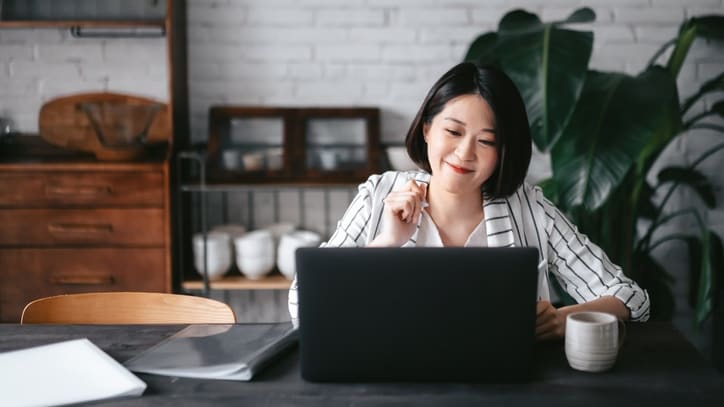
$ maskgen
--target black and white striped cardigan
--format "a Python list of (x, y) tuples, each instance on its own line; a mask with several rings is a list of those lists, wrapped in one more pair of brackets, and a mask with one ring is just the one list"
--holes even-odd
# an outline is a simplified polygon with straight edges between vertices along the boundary
[[(590, 301), (603, 296), (613, 296), (621, 300), (630, 311), (631, 321), (645, 321), (649, 318), (650, 304), (648, 293), (624, 275), (620, 267), (612, 263), (603, 251), (578, 230), (543, 194), (539, 187), (525, 184), (509, 197), (484, 202), (485, 224), (488, 247), (516, 247), (527, 246), (539, 248), (539, 275), (538, 298), (550, 299), (549, 277), (554, 276), (567, 293), (579, 303)], [(393, 190), (401, 187), (410, 179), (429, 184), (430, 175), (424, 171), (390, 172), (370, 176), (367, 181), (359, 186), (359, 192), (347, 209), (330, 239), (321, 245), (328, 247), (363, 247), (370, 243), (381, 230), (383, 199)], [(292, 319), (296, 324), (297, 310), (296, 278), (289, 291), (289, 309)], [(418, 232), (415, 232), (403, 247), (416, 247)]]

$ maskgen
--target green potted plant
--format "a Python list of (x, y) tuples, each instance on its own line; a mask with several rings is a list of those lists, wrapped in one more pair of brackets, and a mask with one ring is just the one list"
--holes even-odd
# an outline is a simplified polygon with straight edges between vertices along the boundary
[[(710, 116), (724, 116), (724, 100), (716, 102), (707, 110), (687, 120), (682, 119), (702, 96), (724, 89), (724, 72), (708, 81), (690, 98), (681, 101), (676, 86), (676, 80), (694, 39), (698, 37), (719, 40), (724, 39), (724, 16), (694, 17), (682, 23), (677, 37), (668, 42), (654, 55), (646, 68), (636, 76), (615, 72), (602, 72), (588, 68), (594, 37), (592, 32), (568, 29), (569, 24), (595, 21), (595, 13), (590, 8), (581, 8), (562, 21), (544, 23), (534, 14), (521, 10), (511, 11), (502, 18), (497, 31), (483, 33), (470, 44), (465, 60), (499, 66), (511, 77), (521, 91), (528, 111), (534, 143), (539, 150), (549, 154), (553, 176), (541, 183), (547, 196), (569, 215), (581, 230), (602, 246), (613, 260), (650, 292), (652, 299), (652, 318), (671, 319), (674, 306), (671, 284), (672, 278), (652, 255), (652, 250), (666, 241), (678, 239), (688, 242), (691, 282), (696, 289), (691, 298), (696, 311), (696, 322), (700, 325), (711, 313), (722, 268), (722, 243), (720, 237), (708, 228), (696, 206), (676, 211), (667, 210), (673, 191), (683, 185), (689, 186), (709, 208), (715, 206), (714, 192), (708, 178), (696, 168), (724, 148), (724, 143), (712, 145), (687, 167), (671, 166), (659, 171), (656, 183), (647, 183), (647, 176), (665, 148), (685, 133), (706, 129), (724, 134), (724, 128), (701, 120)], [(680, 216), (692, 216), (699, 226), (695, 234), (654, 234), (665, 223)], [(663, 66), (658, 61), (671, 49), (671, 53)], [(637, 224), (645, 225), (646, 232), (637, 235)]]

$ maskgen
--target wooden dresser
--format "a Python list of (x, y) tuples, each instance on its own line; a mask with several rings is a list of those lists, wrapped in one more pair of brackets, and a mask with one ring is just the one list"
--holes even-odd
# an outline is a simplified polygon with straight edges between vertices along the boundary
[(44, 144), (37, 136), (23, 136), (13, 145), (0, 147), (0, 261), (0, 322), (18, 322), (24, 305), (35, 298), (66, 293), (129, 290), (167, 292), (171, 291), (169, 184), (168, 164), (165, 151), (151, 152), (148, 157), (136, 162), (100, 162), (89, 156), (63, 151)]

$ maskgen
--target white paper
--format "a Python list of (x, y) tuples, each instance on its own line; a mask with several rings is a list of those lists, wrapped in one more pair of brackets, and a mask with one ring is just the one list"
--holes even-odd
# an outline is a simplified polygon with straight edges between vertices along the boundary
[(52, 406), (111, 398), (141, 395), (146, 388), (146, 384), (87, 339), (83, 338), (4, 353), (0, 353), (0, 405), (5, 406)]

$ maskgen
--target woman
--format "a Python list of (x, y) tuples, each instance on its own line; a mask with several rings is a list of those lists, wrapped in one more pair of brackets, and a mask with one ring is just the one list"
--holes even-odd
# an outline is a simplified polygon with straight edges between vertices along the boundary
[[(333, 247), (366, 246), (479, 246), (502, 247), (525, 246), (537, 247), (539, 252), (539, 271), (536, 336), (540, 340), (564, 337), (566, 315), (579, 310), (610, 312), (623, 320), (646, 321), (649, 315), (649, 295), (623, 273), (621, 268), (610, 262), (605, 253), (577, 230), (543, 195), (540, 189), (524, 182), (531, 155), (531, 138), (524, 104), (512, 81), (503, 73), (493, 68), (480, 67), (470, 63), (461, 63), (443, 75), (428, 93), (406, 136), (407, 153), (423, 171), (391, 172), (372, 176), (359, 187), (359, 192), (340, 221), (334, 234), (323, 246)], [(549, 281), (551, 274), (579, 304), (557, 308), (550, 304)], [(289, 293), (289, 310), (295, 324), (297, 315), (296, 279)]]

